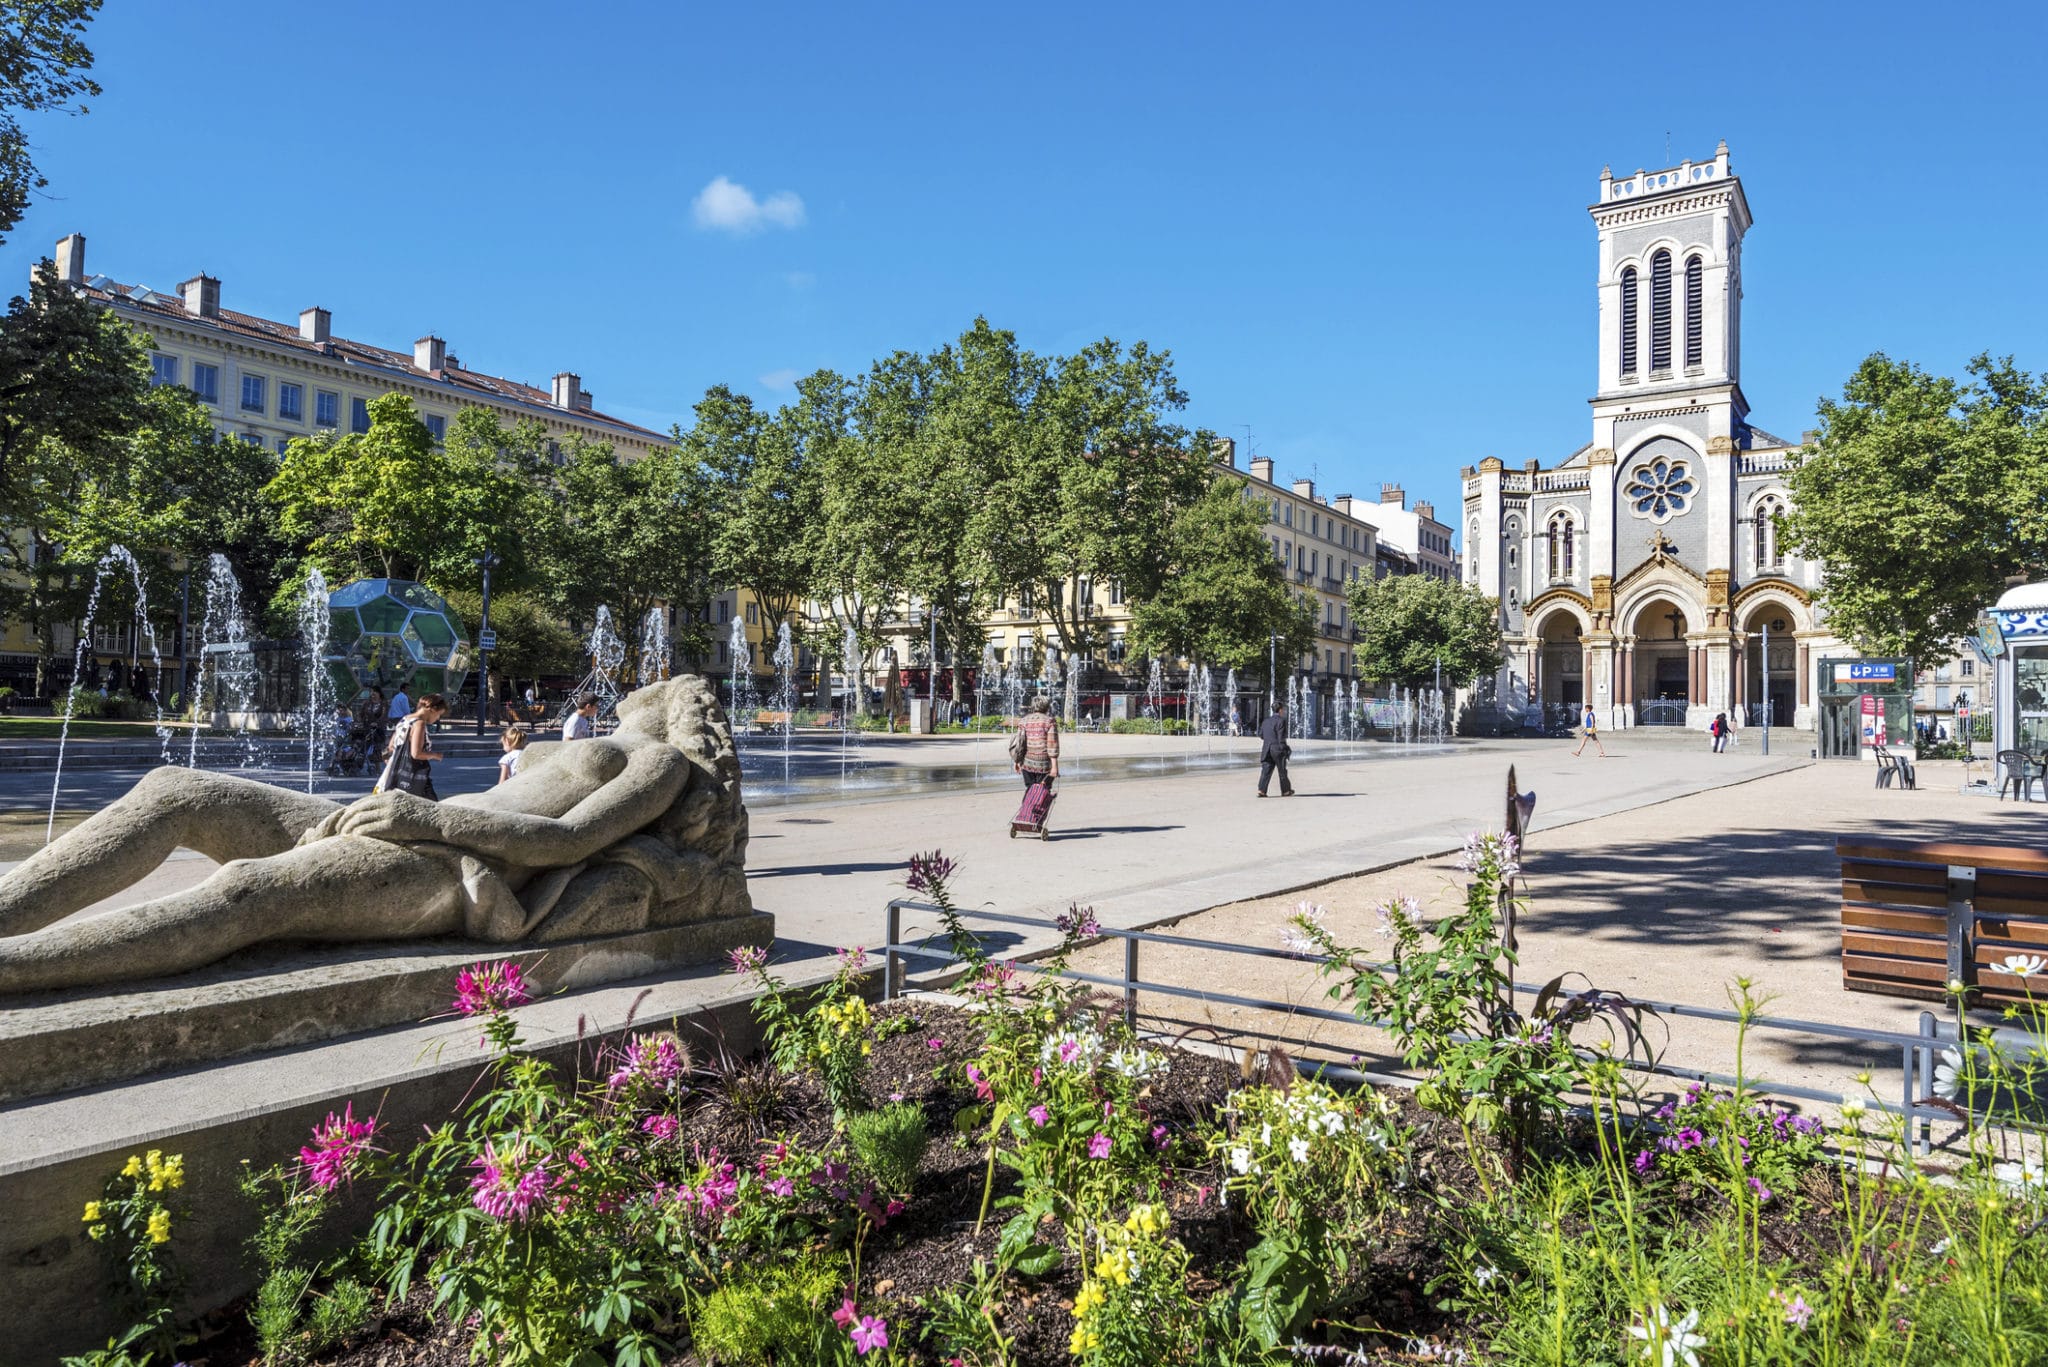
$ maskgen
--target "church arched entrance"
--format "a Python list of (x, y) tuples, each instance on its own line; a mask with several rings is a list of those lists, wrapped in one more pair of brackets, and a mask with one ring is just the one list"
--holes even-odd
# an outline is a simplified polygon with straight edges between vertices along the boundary
[(1793, 633), (1806, 626), (1801, 614), (1784, 603), (1767, 598), (1746, 608), (1739, 622), (1742, 644), (1742, 692), (1744, 719), (1748, 725), (1766, 725), (1789, 727), (1795, 724), (1798, 691), (1797, 642)]
[(1687, 707), (1697, 688), (1695, 652), (1687, 637), (1690, 618), (1684, 608), (1668, 597), (1656, 597), (1639, 607), (1631, 620), (1626, 659), (1627, 695), (1633, 703), (1636, 725), (1684, 726), (1687, 718)]
[(1583, 627), (1575, 612), (1558, 608), (1545, 616), (1537, 627), (1540, 656), (1540, 683), (1541, 699), (1547, 711), (1562, 711), (1575, 718), (1585, 699)]

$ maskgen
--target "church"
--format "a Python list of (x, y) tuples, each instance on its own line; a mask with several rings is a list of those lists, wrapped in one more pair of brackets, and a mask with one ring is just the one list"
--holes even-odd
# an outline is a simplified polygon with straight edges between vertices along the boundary
[(1540, 704), (1555, 717), (1592, 706), (1605, 728), (1652, 725), (1704, 728), (1721, 712), (1736, 726), (1814, 727), (1822, 660), (1851, 652), (1832, 636), (1812, 598), (1822, 569), (1781, 546), (1777, 521), (1789, 504), (1783, 480), (1800, 447), (1752, 424), (1740, 381), (1741, 250), (1752, 216), (1724, 141), (1712, 159), (1619, 179), (1603, 169), (1591, 213), (1598, 239), (1598, 374), (1589, 442), (1564, 460), (1511, 467), (1495, 456), (1464, 470), (1465, 580), (1497, 599), (1506, 659), (1493, 692), (1510, 715)]

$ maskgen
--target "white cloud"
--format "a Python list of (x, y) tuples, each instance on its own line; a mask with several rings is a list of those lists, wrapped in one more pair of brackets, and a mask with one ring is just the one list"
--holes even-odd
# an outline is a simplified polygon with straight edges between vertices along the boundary
[(747, 188), (722, 175), (712, 180), (692, 201), (693, 218), (699, 228), (742, 234), (757, 232), (768, 227), (794, 228), (802, 225), (805, 215), (802, 199), (792, 191), (780, 191), (758, 200)]
[(758, 382), (762, 387), (773, 390), (786, 390), (794, 388), (799, 373), (793, 369), (786, 368), (769, 372), (758, 377)]

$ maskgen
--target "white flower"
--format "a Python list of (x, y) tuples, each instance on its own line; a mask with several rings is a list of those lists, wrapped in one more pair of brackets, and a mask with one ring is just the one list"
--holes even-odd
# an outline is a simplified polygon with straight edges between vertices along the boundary
[(2048, 959), (2039, 956), (2027, 955), (2009, 955), (2001, 962), (2000, 967), (2006, 973), (2020, 977), (2026, 977), (2040, 974), (2044, 968), (2048, 968)]
[(1310, 1142), (1304, 1138), (1297, 1138), (1290, 1141), (1288, 1146), (1290, 1154), (1296, 1163), (1306, 1163), (1310, 1149)]
[(1644, 1320), (1630, 1326), (1628, 1335), (1643, 1341), (1646, 1358), (1662, 1367), (1700, 1367), (1696, 1350), (1705, 1346), (1705, 1337), (1694, 1332), (1698, 1324), (1698, 1312), (1690, 1311), (1674, 1323), (1663, 1306), (1652, 1306)]
[(1858, 1098), (1850, 1098), (1841, 1103), (1840, 1114), (1843, 1120), (1852, 1123), (1861, 1119), (1868, 1109), (1866, 1103)]
[(1952, 1242), (1950, 1238), (1945, 1237), (1929, 1247), (1928, 1251), (1930, 1255), (1939, 1257), (1944, 1255), (1950, 1250)]
[(1270, 1122), (1265, 1122), (1262, 1126), (1260, 1138), (1260, 1142), (1262, 1146), (1270, 1146), (1272, 1139), (1272, 1126)]
[(1346, 1127), (1345, 1119), (1340, 1112), (1333, 1110), (1326, 1113), (1322, 1123), (1326, 1134), (1334, 1136), (1345, 1131)]
[(1250, 1166), (1250, 1150), (1245, 1147), (1235, 1147), (1230, 1150), (1230, 1163), (1233, 1171), (1240, 1175), (1246, 1174)]
[(1996, 1164), (1993, 1169), (1993, 1178), (2011, 1194), (2024, 1198), (2041, 1195), (2048, 1187), (2048, 1171), (2039, 1159), (2029, 1157), (2019, 1161)]
[(1109, 1056), (1108, 1065), (1112, 1070), (1131, 1080), (1143, 1080), (1156, 1075), (1164, 1069), (1166, 1063), (1162, 1055), (1139, 1048), (1123, 1048), (1115, 1051)]
[(1960, 1087), (1963, 1059), (1957, 1048), (1951, 1047), (1943, 1051), (1935, 1073), (1934, 1091), (1937, 1096), (1947, 1099), (1954, 1099)]
[(1488, 1285), (1500, 1275), (1499, 1270), (1490, 1264), (1481, 1262), (1473, 1270), (1472, 1276), (1475, 1284), (1482, 1288)]

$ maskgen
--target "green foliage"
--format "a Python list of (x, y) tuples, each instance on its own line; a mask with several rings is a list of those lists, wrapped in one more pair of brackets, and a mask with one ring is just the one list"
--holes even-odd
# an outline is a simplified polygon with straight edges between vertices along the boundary
[[(549, 674), (574, 674), (584, 668), (583, 643), (541, 599), (525, 593), (499, 591), (494, 583), (489, 623), (498, 641), (490, 659), (494, 677), (500, 679), (530, 679)], [(462, 621), (473, 625), (481, 623), (482, 597), (480, 587), (443, 588), (437, 586)], [(500, 689), (500, 697), (511, 690)]]
[(1241, 478), (1215, 478), (1203, 495), (1172, 514), (1163, 574), (1156, 593), (1134, 603), (1131, 642), (1144, 654), (1196, 660), (1221, 668), (1245, 668), (1268, 661), (1272, 636), (1279, 635), (1278, 656), (1294, 660), (1311, 648), (1315, 633), (1316, 605), (1294, 592), (1267, 539), (1266, 503), (1249, 497)]
[(1119, 718), (1109, 721), (1108, 728), (1112, 734), (1175, 735), (1188, 735), (1192, 729), (1187, 721), (1174, 718), (1155, 719), (1139, 718)]
[(88, 112), (79, 97), (100, 95), (101, 87), (87, 75), (95, 58), (84, 42), (85, 27), (100, 8), (100, 0), (9, 0), (0, 7), (0, 29), (7, 37), (0, 45), (0, 240), (12, 232), (26, 212), (31, 196), (49, 184), (32, 160), (30, 139), (16, 116), (23, 112)]
[(68, 1367), (141, 1367), (161, 1356), (174, 1356), (181, 1337), (173, 1329), (174, 1308), (184, 1280), (170, 1245), (173, 1228), (186, 1214), (176, 1193), (184, 1186), (183, 1155), (164, 1156), (158, 1149), (133, 1156), (104, 1184), (100, 1199), (87, 1203), (83, 1216), (88, 1237), (100, 1246), (110, 1269), (116, 1307), (133, 1321), (132, 1329), (110, 1341), (108, 1349), (66, 1361)]
[(1367, 678), (1414, 687), (1434, 682), (1439, 664), (1445, 685), (1460, 684), (1497, 669), (1503, 660), (1496, 602), (1469, 585), (1419, 574), (1376, 579), (1364, 578), (1347, 586), (1347, 596), (1358, 637), (1356, 660), (1360, 673)]
[(1875, 352), (1850, 376), (1840, 401), (1821, 401), (1819, 437), (1786, 478), (1795, 507), (1783, 523), (1787, 545), (1827, 566), (1819, 597), (1833, 629), (1870, 652), (1926, 659), (1947, 658), (2012, 576), (2039, 572), (2048, 555), (2048, 384), (1984, 354), (1970, 361), (1968, 383), (1930, 373)]
[(876, 1110), (848, 1115), (845, 1127), (846, 1141), (862, 1167), (884, 1193), (904, 1196), (912, 1191), (929, 1138), (921, 1107), (911, 1102), (897, 1102)]
[(773, 1367), (776, 1363), (823, 1362), (836, 1358), (838, 1344), (828, 1344), (827, 1336), (834, 1327), (828, 1315), (840, 1283), (840, 1272), (814, 1259), (746, 1271), (707, 1295), (693, 1314), (690, 1327), (695, 1344), (713, 1362), (751, 1367)]
[(858, 950), (843, 952), (838, 972), (806, 1003), (800, 1004), (785, 983), (767, 970), (765, 950), (735, 954), (736, 968), (754, 979), (758, 990), (752, 1007), (764, 1041), (778, 1068), (788, 1076), (815, 1069), (837, 1115), (846, 1118), (862, 1106), (868, 1058), (872, 1052), (872, 1015), (859, 990), (866, 957)]

